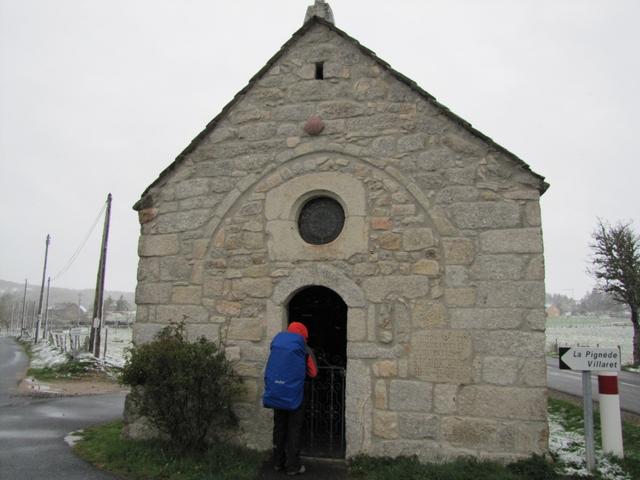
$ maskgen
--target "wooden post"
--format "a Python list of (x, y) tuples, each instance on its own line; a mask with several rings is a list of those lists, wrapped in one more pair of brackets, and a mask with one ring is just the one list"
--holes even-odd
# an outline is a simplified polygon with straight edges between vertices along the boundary
[(43, 337), (46, 341), (49, 330), (49, 312), (48, 308), (49, 304), (50, 284), (52, 278), (48, 277), (47, 282), (46, 298), (45, 307), (45, 314), (44, 333)]
[(23, 335), (25, 326), (26, 301), (27, 285), (27, 280), (25, 279), (24, 293), (23, 298), (23, 302), (21, 320), (21, 324), (20, 328), (21, 330), (20, 337)]
[(112, 196), (109, 192), (107, 199), (107, 206), (105, 216), (101, 249), (94, 301), (92, 321), (92, 327), (90, 333), (90, 347), (92, 352), (95, 357), (99, 357), (100, 353), (100, 330), (102, 326), (102, 317), (105, 275), (108, 239), (109, 231)]
[(49, 233), (46, 238), (45, 249), (44, 265), (43, 270), (41, 287), (38, 306), (37, 313), (35, 331), (34, 339), (34, 343), (38, 343), (39, 336), (40, 326), (42, 318), (42, 309), (44, 290), (45, 281), (47, 264), (48, 255), (48, 251), (50, 243), (51, 238)]

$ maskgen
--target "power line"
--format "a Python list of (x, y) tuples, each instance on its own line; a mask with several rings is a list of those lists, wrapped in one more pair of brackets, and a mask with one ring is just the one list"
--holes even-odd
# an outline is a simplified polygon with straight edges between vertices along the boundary
[(61, 269), (51, 280), (56, 280), (67, 272), (73, 264), (78, 257), (84, 247), (88, 241), (91, 235), (95, 229), (107, 206), (106, 201), (101, 208), (96, 218), (88, 232), (79, 246), (74, 252), (65, 265)]

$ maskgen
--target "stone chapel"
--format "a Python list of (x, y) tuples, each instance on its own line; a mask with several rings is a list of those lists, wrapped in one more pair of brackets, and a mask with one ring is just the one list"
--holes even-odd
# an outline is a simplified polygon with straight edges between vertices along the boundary
[(435, 461), (467, 455), (508, 461), (548, 450), (545, 336), (543, 243), (539, 199), (548, 186), (526, 163), (438, 103), (436, 99), (336, 26), (328, 3), (316, 0), (300, 29), (291, 38), (144, 192), (135, 206), (141, 225), (134, 342), (145, 342), (170, 321), (186, 321), (190, 338), (206, 337), (222, 342), (244, 380), (246, 393), (235, 406), (240, 422), (236, 439), (249, 447), (268, 449), (271, 444), (271, 411), (261, 407), (262, 378), (271, 338), (294, 320), (306, 323), (322, 371), (312, 384), (303, 449), (328, 457), (419, 455), (422, 460)]

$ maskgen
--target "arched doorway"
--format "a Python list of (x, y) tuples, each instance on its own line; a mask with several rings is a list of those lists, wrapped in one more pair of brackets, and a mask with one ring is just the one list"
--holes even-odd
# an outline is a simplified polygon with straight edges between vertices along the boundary
[(288, 310), (288, 322), (297, 321), (305, 324), (309, 332), (308, 344), (315, 352), (318, 362), (319, 372), (317, 378), (307, 382), (305, 387), (308, 400), (303, 435), (302, 453), (309, 456), (343, 458), (345, 453), (345, 387), (347, 356), (346, 352), (347, 340), (347, 315), (348, 307), (339, 295), (329, 288), (318, 286), (311, 286), (300, 291), (290, 300)]

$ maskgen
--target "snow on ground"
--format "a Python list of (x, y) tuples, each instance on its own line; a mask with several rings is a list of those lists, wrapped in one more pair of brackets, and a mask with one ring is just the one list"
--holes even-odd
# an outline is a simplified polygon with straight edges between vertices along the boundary
[(620, 347), (623, 364), (632, 362), (632, 348), (633, 328), (629, 319), (605, 317), (586, 317), (573, 316), (569, 317), (548, 318), (546, 328), (546, 352), (554, 352), (558, 346)]
[(32, 354), (31, 367), (36, 368), (52, 367), (67, 362), (69, 358), (68, 355), (57, 349), (52, 345), (40, 342), (40, 343), (32, 345), (31, 350)]
[[(549, 427), (550, 431), (549, 444), (549, 448), (551, 453), (558, 461), (561, 465), (559, 469), (563, 474), (588, 477), (585, 459), (585, 451), (584, 436), (575, 432), (567, 430), (563, 426), (561, 417), (555, 414), (549, 413)], [(630, 476), (623, 471), (618, 465), (610, 462), (608, 458), (604, 456), (602, 450), (596, 446), (596, 457), (597, 469), (605, 480), (632, 480)]]

